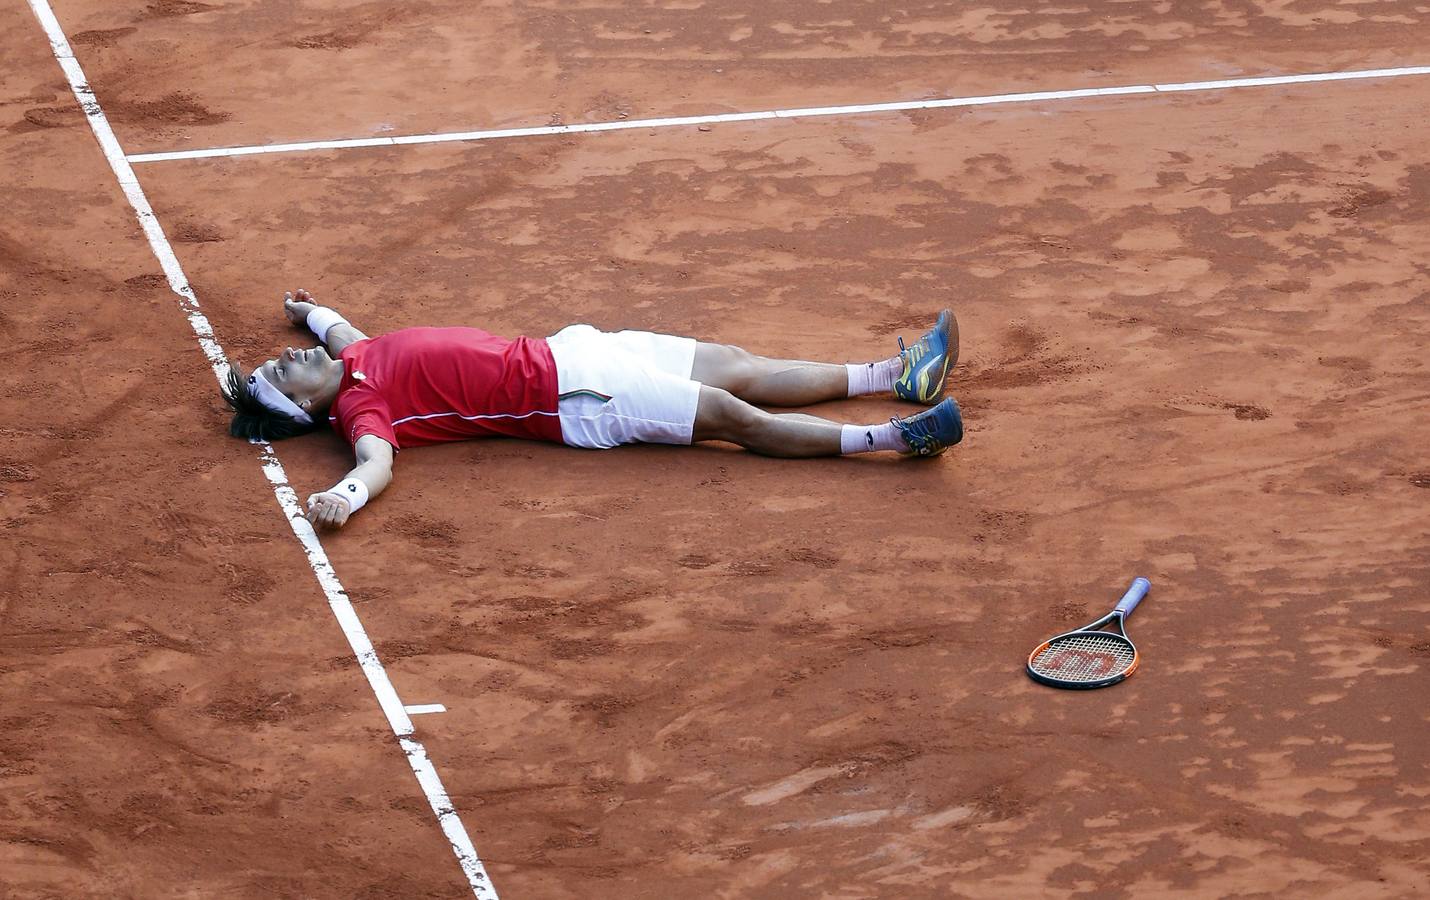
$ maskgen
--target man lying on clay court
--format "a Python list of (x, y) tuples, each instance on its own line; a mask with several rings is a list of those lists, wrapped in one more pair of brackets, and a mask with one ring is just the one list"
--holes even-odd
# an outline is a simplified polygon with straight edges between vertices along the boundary
[[(572, 325), (545, 339), (497, 337), (479, 329), (414, 327), (370, 338), (330, 308), (317, 305), (307, 291), (284, 295), (284, 313), (294, 325), (305, 324), (326, 347), (286, 351), (244, 375), (232, 367), (223, 394), (234, 413), (229, 431), (235, 436), (272, 441), (312, 431), (323, 418), (354, 448), (358, 465), (332, 489), (309, 496), (307, 517), (317, 526), (338, 527), (389, 484), (394, 453), (401, 448), (488, 436), (542, 439), (582, 448), (610, 448), (625, 443), (648, 442), (684, 445), (707, 440), (727, 441), (765, 455), (803, 458), (888, 450), (915, 457), (934, 457), (963, 438), (960, 410), (952, 398), (943, 399), (946, 378), (958, 355), (958, 327), (951, 311), (942, 311), (935, 326), (918, 342), (881, 361), (847, 365), (761, 358), (736, 347), (641, 331), (605, 333), (585, 324)], [(795, 406), (890, 390), (902, 399), (932, 407), (917, 414), (876, 425), (846, 425), (809, 415), (768, 413), (751, 404)]]

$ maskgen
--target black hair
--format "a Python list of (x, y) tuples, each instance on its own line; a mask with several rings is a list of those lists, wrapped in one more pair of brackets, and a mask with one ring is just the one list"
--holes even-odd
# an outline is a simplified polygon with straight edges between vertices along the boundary
[(230, 435), (252, 440), (274, 441), (307, 433), (317, 429), (317, 424), (304, 424), (287, 415), (271, 410), (259, 401), (250, 390), (237, 365), (232, 365), (227, 375), (227, 384), (220, 389), (225, 401), (234, 412), (230, 425)]

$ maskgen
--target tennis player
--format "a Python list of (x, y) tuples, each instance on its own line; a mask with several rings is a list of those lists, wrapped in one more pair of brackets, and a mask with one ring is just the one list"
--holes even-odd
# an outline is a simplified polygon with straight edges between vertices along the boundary
[[(602, 332), (587, 324), (570, 325), (548, 338), (502, 338), (475, 328), (413, 327), (370, 338), (333, 309), (318, 305), (306, 290), (284, 295), (283, 310), (292, 325), (306, 325), (324, 346), (287, 350), (244, 375), (235, 365), (222, 394), (233, 411), (231, 434), (252, 440), (276, 440), (312, 431), (325, 421), (354, 448), (357, 464), (338, 485), (308, 497), (308, 517), (316, 526), (339, 527), (390, 483), (394, 454), (404, 448), (489, 436), (540, 439), (583, 448), (609, 448), (636, 441), (682, 445), (709, 440), (726, 441), (772, 457), (812, 457), (886, 451), (917, 457), (933, 457), (961, 440), (964, 431), (958, 405), (944, 395), (946, 379), (958, 356), (958, 327), (951, 311), (943, 310), (932, 330), (888, 359), (848, 365), (761, 358), (736, 347), (641, 331)], [(931, 408), (884, 424), (848, 425), (808, 415), (767, 413), (752, 404), (789, 407), (884, 391)]]

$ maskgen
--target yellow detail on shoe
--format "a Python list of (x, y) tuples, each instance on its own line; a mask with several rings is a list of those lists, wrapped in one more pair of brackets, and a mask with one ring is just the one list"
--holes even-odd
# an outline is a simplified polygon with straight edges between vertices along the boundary
[(929, 403), (936, 397), (947, 375), (947, 359), (941, 371), (937, 373), (936, 380), (930, 377), (933, 373), (931, 369), (927, 369), (920, 374), (918, 389), (918, 396), (921, 402)]
[(912, 390), (912, 375), (915, 368), (924, 351), (921, 346), (917, 345), (906, 349), (903, 354), (904, 369), (897, 383), (907, 391)]

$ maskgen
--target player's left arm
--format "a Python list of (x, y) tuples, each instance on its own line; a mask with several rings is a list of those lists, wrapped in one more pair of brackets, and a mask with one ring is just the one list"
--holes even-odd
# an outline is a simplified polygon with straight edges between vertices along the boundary
[[(285, 293), (283, 307), (285, 315), (293, 325), (308, 327), (326, 345), (330, 354), (335, 358), (350, 344), (366, 339), (366, 335), (341, 316), (335, 309), (319, 305), (308, 291), (300, 289), (295, 293)], [(312, 316), (317, 311), (318, 316)]]
[(309, 496), (306, 517), (316, 527), (340, 529), (356, 511), (383, 491), (391, 483), (394, 452), (392, 444), (376, 435), (366, 434), (358, 439), (355, 446), (356, 465), (345, 478), (332, 488)]

